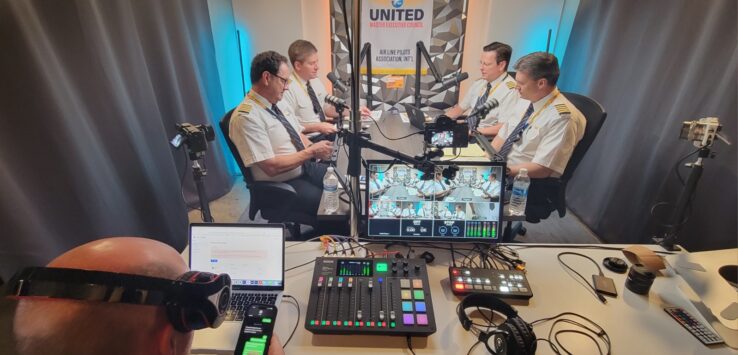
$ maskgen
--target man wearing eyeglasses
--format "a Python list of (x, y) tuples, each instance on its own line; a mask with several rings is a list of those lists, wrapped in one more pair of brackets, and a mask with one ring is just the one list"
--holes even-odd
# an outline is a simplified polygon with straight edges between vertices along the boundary
[(250, 72), (252, 88), (239, 106), (235, 109), (230, 122), (229, 136), (238, 150), (246, 167), (250, 167), (255, 180), (284, 182), (294, 187), (297, 193), (296, 207), (312, 216), (317, 214), (323, 187), (322, 181), (327, 169), (327, 165), (311, 161), (315, 159), (329, 159), (332, 152), (332, 143), (328, 141), (311, 143), (302, 132), (304, 128), (295, 118), (290, 111), (278, 105), (291, 81), (291, 76), (286, 57), (274, 51), (258, 53), (253, 59)]
[(508, 64), (511, 57), (512, 49), (509, 45), (498, 42), (494, 42), (483, 47), (480, 64), (481, 79), (474, 82), (462, 100), (456, 105), (447, 111), (446, 115), (451, 118), (456, 118), (464, 114), (468, 114), (486, 103), (488, 99), (495, 99), (500, 104), (495, 108), (491, 109), (485, 117), (475, 118), (479, 122), (477, 130), (486, 136), (493, 137), (497, 134), (502, 124), (520, 115), (527, 105), (521, 102), (520, 96), (515, 92), (515, 79), (507, 73)]

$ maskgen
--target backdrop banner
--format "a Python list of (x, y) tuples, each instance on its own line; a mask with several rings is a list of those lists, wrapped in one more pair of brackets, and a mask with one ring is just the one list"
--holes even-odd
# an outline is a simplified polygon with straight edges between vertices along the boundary
[[(372, 48), (372, 74), (383, 74), (410, 75), (415, 73), (415, 46), (418, 41), (422, 41), (429, 48), (430, 44), (433, 16), (433, 0), (370, 0), (362, 2), (362, 12), (361, 29), (362, 43), (370, 43)], [(363, 73), (367, 72), (364, 64), (361, 69)]]

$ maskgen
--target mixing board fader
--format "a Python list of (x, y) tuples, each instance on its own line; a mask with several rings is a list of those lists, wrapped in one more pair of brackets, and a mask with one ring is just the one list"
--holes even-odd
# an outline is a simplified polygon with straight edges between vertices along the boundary
[(358, 334), (409, 335), (420, 336), (433, 334), (436, 330), (429, 284), (424, 259), (338, 258), (317, 258), (315, 265), (306, 317), (305, 329), (317, 334)]

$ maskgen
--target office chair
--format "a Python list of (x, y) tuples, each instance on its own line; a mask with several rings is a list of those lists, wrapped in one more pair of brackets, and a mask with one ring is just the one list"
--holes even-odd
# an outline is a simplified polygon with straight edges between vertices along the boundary
[[(580, 162), (595, 139), (603, 124), (607, 115), (602, 106), (594, 100), (585, 96), (573, 93), (563, 92), (561, 93), (582, 113), (586, 121), (585, 131), (583, 137), (575, 148), (564, 172), (560, 178), (531, 179), (526, 210), (526, 221), (536, 223), (546, 218), (554, 211), (558, 212), (559, 217), (564, 217), (566, 213), (565, 191), (568, 183)], [(521, 228), (520, 235), (526, 232)]]
[(283, 182), (255, 181), (250, 167), (245, 167), (237, 149), (229, 135), (229, 125), (234, 108), (225, 114), (219, 123), (220, 128), (229, 147), (243, 175), (246, 184), (250, 192), (249, 217), (253, 221), (257, 212), (261, 211), (261, 216), (271, 223), (283, 223), (290, 232), (292, 239), (300, 239), (300, 224), (315, 226), (317, 222), (316, 217), (293, 209), (294, 204), (297, 194), (291, 185)]

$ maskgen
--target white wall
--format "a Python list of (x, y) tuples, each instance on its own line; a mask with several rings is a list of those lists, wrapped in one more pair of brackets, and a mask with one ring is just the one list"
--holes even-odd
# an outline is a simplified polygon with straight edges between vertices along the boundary
[(233, 11), (237, 27), (241, 28), (244, 34), (249, 36), (250, 48), (250, 53), (244, 53), (244, 63), (247, 81), (251, 58), (258, 53), (268, 50), (274, 50), (286, 56), (288, 47), (294, 40), (305, 39), (315, 44), (319, 52), (319, 62), (321, 66), (321, 80), (330, 88), (329, 84), (325, 76), (330, 70), (330, 21), (329, 0), (233, 0)]
[(462, 63), (462, 70), (470, 73), (470, 79), (462, 83), (461, 94), (464, 94), (475, 78), (479, 78), (479, 62), (483, 46), (494, 41), (505, 42), (513, 47), (510, 69), (520, 57), (532, 52), (546, 50), (548, 30), (552, 30), (550, 45), (550, 52), (557, 56), (562, 65), (566, 47), (580, 0), (469, 0), (466, 33), (464, 56)]

